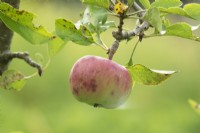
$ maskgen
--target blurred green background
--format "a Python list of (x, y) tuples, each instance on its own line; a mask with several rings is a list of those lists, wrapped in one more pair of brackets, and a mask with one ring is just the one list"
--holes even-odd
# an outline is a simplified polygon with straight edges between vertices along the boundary
[[(14, 131), (20, 131), (24, 133), (200, 133), (200, 116), (194, 112), (188, 103), (188, 99), (191, 98), (200, 102), (200, 43), (184, 39), (173, 37), (159, 37), (154, 38), (144, 39), (137, 49), (134, 56), (134, 63), (142, 64), (153, 69), (176, 70), (179, 72), (160, 85), (156, 86), (147, 86), (136, 84), (127, 102), (120, 108), (111, 110), (100, 108), (95, 108), (77, 101), (71, 94), (68, 83), (70, 70), (77, 59), (85, 55), (95, 55), (107, 57), (106, 53), (100, 48), (96, 46), (92, 46), (86, 47), (74, 44), (70, 42), (65, 47), (52, 61), (48, 68), (44, 72), (42, 77), (37, 76), (27, 82), (26, 86), (19, 92), (0, 89), (0, 133), (10, 133)], [(64, 18), (69, 19), (75, 22), (80, 19), (79, 14), (86, 7), (78, 1), (67, 0), (63, 3), (60, 1), (51, 1), (45, 0), (41, 2), (32, 0), (22, 0), (20, 9), (28, 10), (37, 14), (37, 19), (34, 20), (35, 23), (44, 25), (50, 31), (54, 32), (54, 22), (56, 18)], [(28, 51), (33, 59), (37, 59), (36, 55), (41, 54), (44, 56), (44, 65), (48, 59), (47, 45), (35, 46), (30, 44), (15, 33), (12, 44), (12, 51)], [(137, 39), (134, 39), (128, 43), (123, 42), (114, 57), (115, 61), (122, 65), (128, 62), (132, 49)], [(10, 69), (17, 69), (28, 75), (36, 71), (35, 69), (31, 68), (25, 63), (19, 60), (15, 60), (10, 64)], [(114, 40), (111, 35), (112, 29), (102, 34), (102, 38), (109, 47)], [(127, 20), (125, 27), (130, 28), (134, 26), (134, 20)], [(182, 17), (172, 21), (185, 21)], [(192, 21), (186, 20), (194, 25), (199, 24)], [(200, 35), (198, 30), (196, 33)], [(171, 18), (177, 18), (177, 16)]]

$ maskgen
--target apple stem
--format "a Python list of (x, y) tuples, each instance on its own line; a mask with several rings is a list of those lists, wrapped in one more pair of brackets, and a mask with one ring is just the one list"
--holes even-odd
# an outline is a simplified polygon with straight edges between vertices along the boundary
[(134, 46), (133, 50), (130, 57), (128, 64), (128, 66), (132, 66), (133, 64), (133, 56), (138, 45), (140, 41), (139, 38), (138, 40)]

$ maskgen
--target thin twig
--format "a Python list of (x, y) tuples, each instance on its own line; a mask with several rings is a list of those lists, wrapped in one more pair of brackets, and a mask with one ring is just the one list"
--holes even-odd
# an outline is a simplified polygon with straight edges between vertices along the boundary
[(145, 21), (140, 25), (135, 28), (135, 29), (128, 31), (123, 31), (122, 34), (122, 39), (125, 40), (137, 35), (138, 35), (142, 32), (143, 32), (149, 28), (150, 26), (151, 25), (147, 22)]
[(12, 52), (14, 53), (9, 52), (7, 53), (5, 53), (0, 56), (0, 60), (2, 61), (9, 62), (15, 58), (21, 59), (23, 60), (28, 64), (33, 67), (37, 68), (38, 69), (38, 73), (41, 77), (43, 71), (41, 65), (40, 65), (34, 61), (30, 58), (28, 53), (24, 52)]
[(138, 11), (137, 11), (133, 13), (132, 13), (125, 15), (128, 17), (133, 16), (146, 12), (146, 10), (140, 10)]
[[(136, 2), (134, 2), (133, 7), (136, 11), (142, 11), (143, 9), (143, 8), (139, 6)], [(143, 17), (145, 12), (141, 12), (137, 14), (139, 17)]]

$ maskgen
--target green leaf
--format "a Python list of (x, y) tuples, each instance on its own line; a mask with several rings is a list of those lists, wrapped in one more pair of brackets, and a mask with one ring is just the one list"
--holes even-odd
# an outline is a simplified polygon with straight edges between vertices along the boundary
[(186, 23), (177, 23), (173, 25), (172, 25), (168, 27), (167, 26), (166, 33), (163, 35), (171, 35), (180, 37), (189, 39), (193, 38), (192, 30), (190, 25)]
[(188, 101), (192, 108), (199, 114), (200, 114), (200, 104), (199, 104), (195, 101), (191, 99), (188, 100)]
[(139, 0), (139, 1), (145, 9), (149, 9), (151, 5), (150, 6), (150, 1), (148, 0)]
[(108, 21), (102, 25), (101, 24), (98, 32), (101, 33), (105, 31), (110, 28), (116, 28), (115, 22), (113, 21)]
[(176, 7), (171, 7), (169, 8), (159, 8), (160, 12), (163, 12), (169, 14), (174, 14), (187, 17), (191, 17), (189, 16), (188, 15), (183, 9), (184, 8)]
[(131, 7), (135, 1), (136, 0), (128, 0), (128, 6)]
[(14, 70), (9, 70), (5, 72), (4, 72), (2, 76), (0, 78), (0, 87), (4, 88), (5, 89), (13, 89), (19, 91), (23, 88), (26, 82), (26, 80), (23, 74), (18, 71)]
[(82, 3), (87, 4), (94, 5), (108, 9), (110, 4), (110, 0), (81, 0)]
[(162, 21), (160, 17), (160, 10), (159, 12), (158, 8), (152, 8), (148, 10), (144, 17), (144, 20), (148, 21), (153, 27), (155, 27), (156, 30), (161, 31), (162, 29)]
[(82, 20), (78, 21), (76, 24), (77, 28), (78, 27), (82, 25), (86, 27), (87, 27), (88, 30), (92, 33), (97, 33), (99, 34), (105, 31), (110, 28), (115, 27), (116, 27), (114, 21), (107, 21), (107, 17), (108, 13), (105, 9), (100, 8), (96, 6), (90, 6), (92, 5), (88, 6), (87, 5), (86, 11), (85, 9), (84, 14)]
[(156, 1), (152, 3), (151, 6), (152, 7), (161, 7), (165, 8), (174, 7), (178, 7), (182, 5), (182, 2), (179, 0), (154, 0)]
[(95, 42), (94, 41), (92, 36), (89, 30), (84, 26), (80, 26), (78, 30), (75, 25), (71, 22), (69, 20), (61, 19), (57, 19), (55, 23), (56, 30), (56, 34), (62, 39), (66, 41), (71, 41), (78, 44), (88, 46), (86, 45), (90, 45)]
[(41, 44), (47, 42), (52, 36), (50, 33), (45, 30), (42, 26), (36, 27), (32, 22), (33, 18), (35, 18), (35, 16), (33, 14), (23, 10), (21, 11), (16, 9), (12, 7), (8, 4), (4, 3), (0, 3), (0, 19), (5, 23), (7, 27), (21, 35), (24, 38), (28, 41), (33, 44)]
[(200, 20), (200, 4), (194, 3), (190, 4), (186, 4), (184, 7), (185, 12), (192, 18), (198, 20)]
[(85, 24), (90, 24), (90, 23), (96, 27), (97, 27), (104, 24), (107, 20), (107, 16), (108, 12), (104, 9), (96, 6), (93, 6), (89, 5), (89, 7), (88, 5), (86, 9), (85, 9), (82, 21), (83, 26)]
[(186, 4), (183, 8), (177, 7), (173, 7), (167, 8), (159, 7), (159, 10), (162, 12), (170, 14), (174, 14), (186, 17), (197, 20), (200, 20), (200, 4), (194, 3), (190, 4)]
[(135, 81), (141, 83), (145, 85), (157, 85), (159, 84), (170, 77), (171, 75), (175, 73), (175, 71), (164, 71), (156, 70), (152, 70), (142, 65), (138, 64), (133, 66), (128, 66), (127, 68), (131, 75), (134, 82)]
[(53, 57), (64, 47), (65, 43), (60, 37), (56, 36), (54, 36), (51, 41), (50, 40), (48, 44), (48, 48), (49, 56), (52, 58)]

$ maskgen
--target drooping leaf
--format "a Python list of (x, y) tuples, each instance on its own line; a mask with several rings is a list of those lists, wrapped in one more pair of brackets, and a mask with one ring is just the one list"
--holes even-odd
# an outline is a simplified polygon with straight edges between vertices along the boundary
[(160, 10), (159, 12), (158, 8), (152, 8), (148, 10), (144, 17), (144, 20), (148, 21), (152, 26), (156, 28), (156, 30), (161, 31), (162, 29), (162, 21), (160, 17)]
[(198, 20), (200, 20), (200, 4), (194, 3), (190, 4), (186, 4), (184, 7), (185, 12), (192, 18)]
[(172, 25), (168, 27), (167, 26), (166, 33), (163, 35), (171, 35), (180, 37), (189, 39), (193, 38), (193, 35), (191, 27), (189, 24), (185, 23), (181, 22), (183, 23), (177, 23)]
[(9, 70), (5, 72), (4, 72), (2, 76), (0, 78), (0, 87), (6, 89), (13, 89), (19, 91), (23, 88), (26, 82), (26, 80), (23, 74), (18, 71), (14, 70)]
[(199, 104), (195, 101), (191, 99), (188, 100), (188, 101), (192, 108), (199, 114), (200, 114), (200, 104)]
[(32, 22), (35, 17), (32, 13), (22, 10), (21, 11), (16, 9), (12, 7), (8, 4), (1, 2), (0, 5), (0, 19), (5, 23), (7, 27), (21, 35), (24, 38), (28, 41), (33, 44), (41, 44), (49, 41), (49, 40), (52, 36), (52, 34), (51, 34), (45, 30), (43, 26), (36, 27)]
[(110, 4), (110, 0), (80, 0), (83, 2), (81, 3), (87, 4), (94, 5), (108, 9)]
[(175, 73), (175, 71), (169, 71), (153, 70), (148, 68), (142, 65), (138, 64), (137, 65), (131, 66), (127, 66), (127, 68), (130, 73), (132, 77), (133, 81), (144, 84), (145, 85), (157, 85), (169, 78), (169, 77)]
[(54, 36), (51, 41), (49, 41), (48, 45), (48, 49), (49, 55), (51, 58), (55, 56), (64, 46), (65, 42), (59, 37), (58, 36)]
[(151, 5), (150, 6), (150, 1), (148, 0), (139, 0), (139, 1), (145, 9), (149, 9)]
[(179, 0), (154, 0), (156, 1), (152, 3), (151, 6), (152, 7), (160, 7), (167, 8), (174, 7), (178, 7), (182, 5), (182, 2)]
[(73, 42), (78, 44), (87, 46), (88, 45), (92, 45), (90, 44), (94, 43), (94, 41), (92, 36), (89, 30), (84, 26), (80, 26), (78, 30), (75, 25), (71, 22), (69, 20), (61, 19), (57, 19), (55, 23), (56, 30), (56, 34), (62, 39), (66, 41), (73, 41)]

